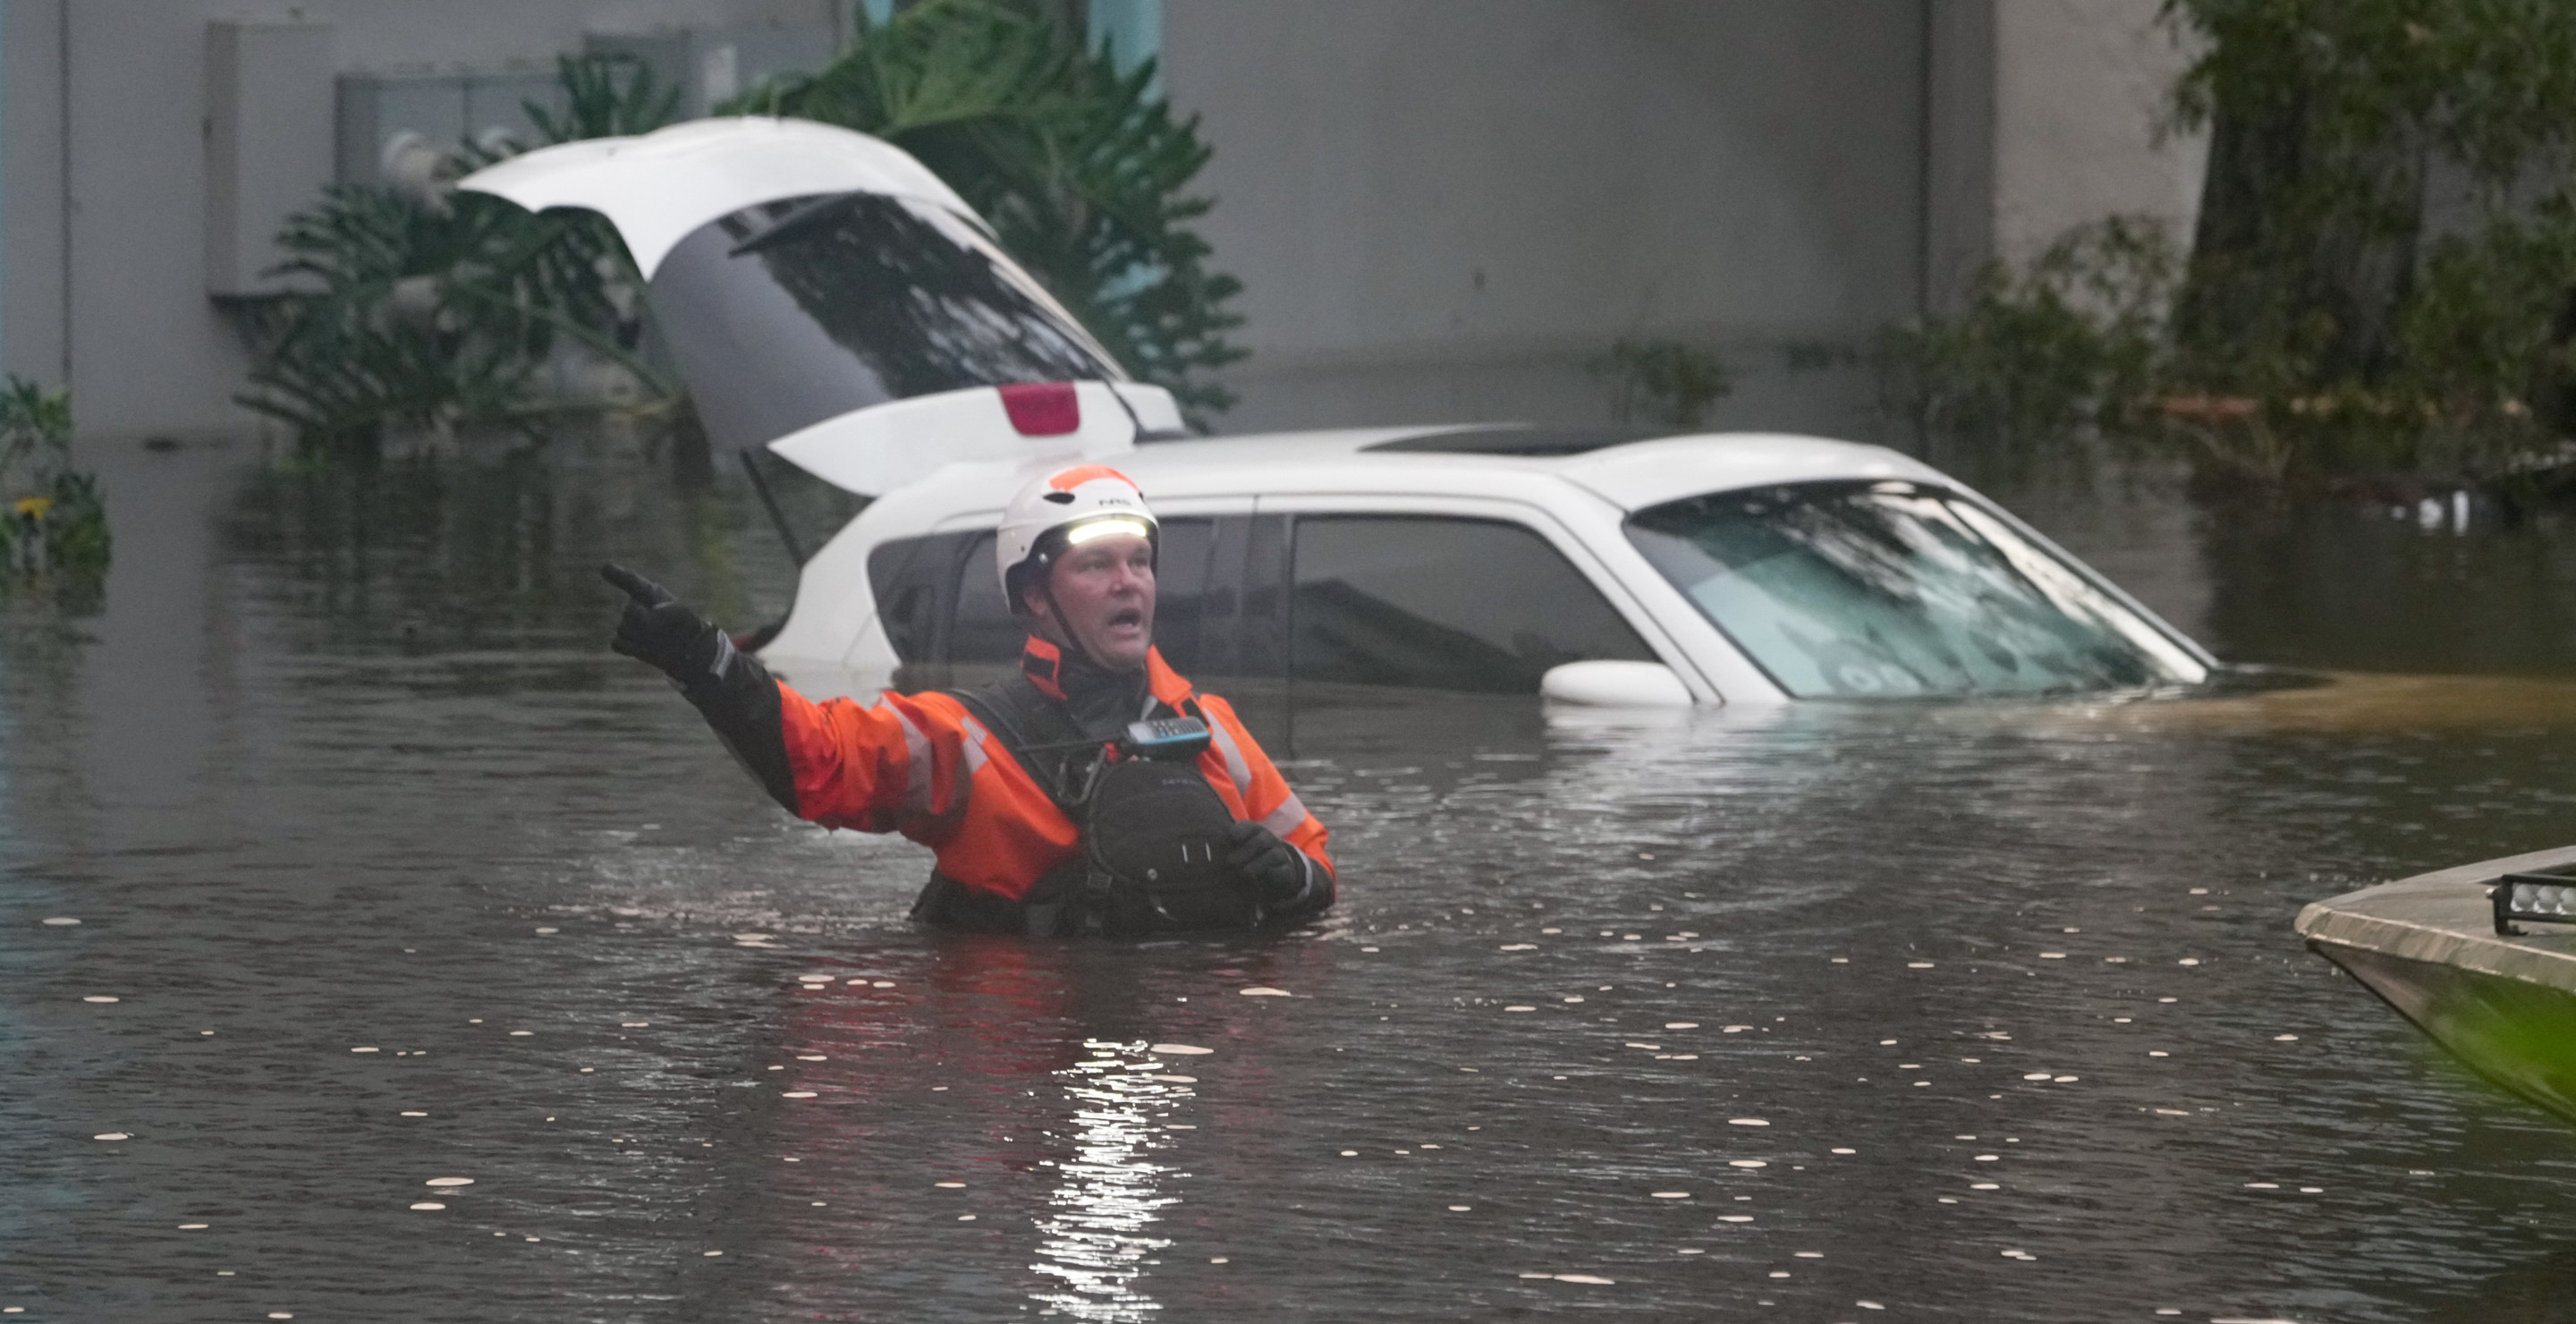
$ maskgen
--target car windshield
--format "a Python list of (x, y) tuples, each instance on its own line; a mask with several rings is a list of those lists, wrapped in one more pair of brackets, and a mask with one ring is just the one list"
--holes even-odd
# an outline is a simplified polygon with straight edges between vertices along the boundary
[(1788, 693), (1800, 698), (2007, 695), (2118, 688), (2206, 679), (2207, 666), (2136, 611), (1979, 504), (1939, 488), (1901, 482), (1836, 482), (1719, 493), (1651, 507), (1628, 519), (1626, 535), (1651, 563)]
[(693, 403), (712, 440), (736, 448), (759, 445), (860, 407), (972, 386), (1036, 381), (1123, 380), (1126, 376), (1068, 313), (970, 223), (926, 202), (847, 192), (760, 204), (710, 223), (689, 235), (666, 256), (649, 283), (656, 320), (689, 382)]

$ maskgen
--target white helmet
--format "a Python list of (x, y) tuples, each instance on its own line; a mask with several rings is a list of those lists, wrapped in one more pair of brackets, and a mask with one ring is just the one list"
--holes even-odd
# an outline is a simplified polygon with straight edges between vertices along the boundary
[(1135, 483), (1121, 472), (1101, 464), (1084, 464), (1042, 476), (1021, 490), (1009, 504), (995, 539), (996, 568), (1007, 601), (1015, 614), (1025, 611), (1019, 591), (1027, 571), (1042, 571), (1069, 546), (1106, 533), (1129, 533), (1144, 536), (1159, 549), (1159, 525)]

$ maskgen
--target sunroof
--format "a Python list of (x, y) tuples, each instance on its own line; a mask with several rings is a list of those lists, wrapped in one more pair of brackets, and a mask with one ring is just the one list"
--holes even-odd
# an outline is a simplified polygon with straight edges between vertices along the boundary
[(1672, 429), (1622, 427), (1495, 427), (1443, 432), (1377, 443), (1363, 448), (1370, 451), (1492, 454), (1522, 456), (1566, 456), (1583, 454), (1624, 444), (1677, 435)]

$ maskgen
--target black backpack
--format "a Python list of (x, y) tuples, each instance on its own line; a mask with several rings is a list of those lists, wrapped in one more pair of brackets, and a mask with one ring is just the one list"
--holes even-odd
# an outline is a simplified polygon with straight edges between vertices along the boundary
[(1031, 890), (1028, 907), (1062, 907), (1049, 924), (1033, 913), (1029, 931), (1133, 933), (1252, 927), (1262, 913), (1245, 880), (1224, 859), (1235, 818), (1192, 759), (1112, 758), (1112, 741), (1085, 739), (1061, 708), (1021, 676), (999, 684), (953, 695), (986, 725), (1079, 829), (1083, 838), (1077, 855)]

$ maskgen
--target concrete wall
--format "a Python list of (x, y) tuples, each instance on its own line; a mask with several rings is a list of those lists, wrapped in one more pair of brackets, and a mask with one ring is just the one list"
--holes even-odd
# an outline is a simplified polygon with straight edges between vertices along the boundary
[(1920, 304), (1923, 201), (1923, 6), (1880, 0), (1300, 0), (1177, 0), (1165, 9), (1165, 71), (1176, 106), (1198, 116), (1217, 153), (1202, 182), (1219, 203), (1205, 225), (1221, 266), (1245, 280), (1243, 343), (1254, 355), (1228, 378), (1243, 397), (1227, 428), (1509, 417), (1601, 422), (1607, 393), (1581, 366), (1621, 336), (1670, 336), (1719, 347), (1740, 379), (1720, 421), (1855, 431), (1868, 393), (1855, 372), (1788, 373), (1782, 346), (1803, 340), (1852, 346)]
[(2156, 20), (2163, 0), (1999, 0), (1996, 7), (1996, 251), (2008, 262), (2025, 262), (2069, 228), (2114, 213), (2142, 214), (2163, 220), (2187, 243), (2196, 216), (2207, 155), (2206, 135), (2164, 134), (2170, 91), (2197, 51), (2186, 37)]
[(2206, 135), (2167, 132), (2170, 91), (2197, 52), (2189, 34), (2157, 21), (2163, 0), (1933, 0), (1934, 48), (1929, 303), (1936, 311), (1955, 309), (1986, 260), (2026, 263), (2071, 228), (2115, 214), (2148, 216), (2164, 223), (2178, 242), (2187, 245), (2195, 219), (2207, 154)]
[(578, 50), (584, 33), (690, 25), (832, 25), (839, 7), (826, 0), (323, 0), (297, 5), (246, 5), (218, 0), (7, 0), (0, 13), (0, 93), (7, 149), (0, 157), (0, 246), (0, 366), (49, 384), (70, 383), (83, 432), (113, 436), (238, 428), (250, 417), (230, 403), (246, 367), (239, 336), (206, 295), (204, 220), (205, 27), (209, 19), (300, 19), (333, 24), (340, 72), (550, 65), (556, 52)]

